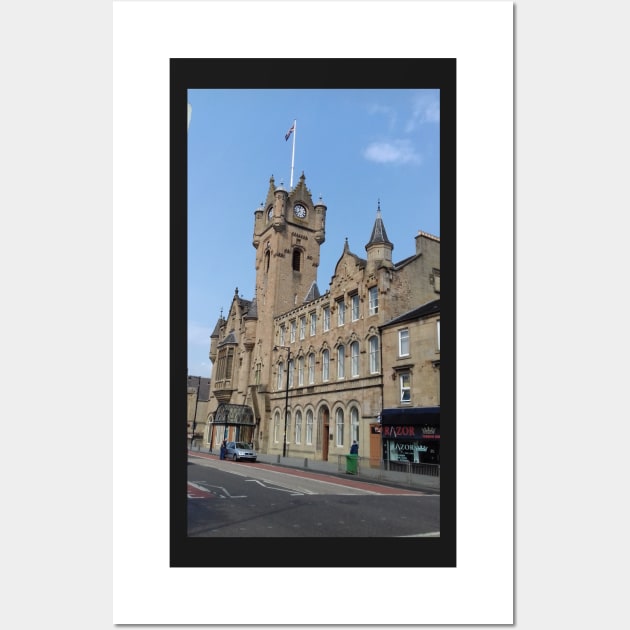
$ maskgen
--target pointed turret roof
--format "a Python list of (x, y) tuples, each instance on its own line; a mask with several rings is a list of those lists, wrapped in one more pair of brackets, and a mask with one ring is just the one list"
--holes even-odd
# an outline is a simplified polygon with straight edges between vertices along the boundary
[(320, 298), (320, 292), (317, 285), (316, 281), (313, 281), (305, 298), (303, 303), (307, 303), (316, 299)]
[(393, 243), (388, 239), (383, 221), (381, 216), (380, 201), (379, 199), (376, 219), (373, 228), (371, 235), (370, 240), (366, 246), (367, 249), (370, 245), (382, 243), (389, 245), (393, 250)]

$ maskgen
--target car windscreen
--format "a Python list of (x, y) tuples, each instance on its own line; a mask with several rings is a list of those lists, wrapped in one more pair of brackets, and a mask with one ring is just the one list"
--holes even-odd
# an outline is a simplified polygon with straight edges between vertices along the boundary
[(237, 442), (235, 445), (236, 448), (243, 449), (249, 449), (251, 448), (249, 444), (241, 442)]

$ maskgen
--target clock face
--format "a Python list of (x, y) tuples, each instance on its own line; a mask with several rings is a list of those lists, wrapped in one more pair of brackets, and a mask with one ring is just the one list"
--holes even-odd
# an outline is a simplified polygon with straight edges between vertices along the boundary
[(305, 218), (306, 216), (306, 208), (302, 205), (297, 203), (294, 207), (294, 215), (299, 218)]
[(268, 217), (268, 220), (271, 220), (273, 216), (273, 208), (271, 205), (268, 209), (267, 213)]

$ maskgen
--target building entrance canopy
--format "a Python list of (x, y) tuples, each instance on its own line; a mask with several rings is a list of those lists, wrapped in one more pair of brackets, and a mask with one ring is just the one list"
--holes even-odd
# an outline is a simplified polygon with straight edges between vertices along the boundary
[(244, 425), (255, 426), (255, 421), (254, 414), (252, 408), (246, 405), (241, 405), (225, 403), (220, 403), (214, 415), (213, 424), (232, 425)]

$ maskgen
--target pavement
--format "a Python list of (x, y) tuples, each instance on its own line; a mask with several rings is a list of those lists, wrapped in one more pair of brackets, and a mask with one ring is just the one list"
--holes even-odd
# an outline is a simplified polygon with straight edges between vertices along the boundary
[[(277, 455), (267, 455), (259, 453), (257, 461), (268, 464), (296, 469), (329, 474), (337, 476), (345, 476), (363, 480), (395, 484), (403, 487), (440, 493), (440, 477), (385, 470), (379, 467), (372, 467), (368, 458), (359, 457), (356, 474), (350, 474), (346, 472), (346, 455), (331, 456), (327, 461)], [(191, 455), (198, 453), (209, 454), (219, 456), (217, 448), (212, 451), (195, 445), (187, 451)]]

